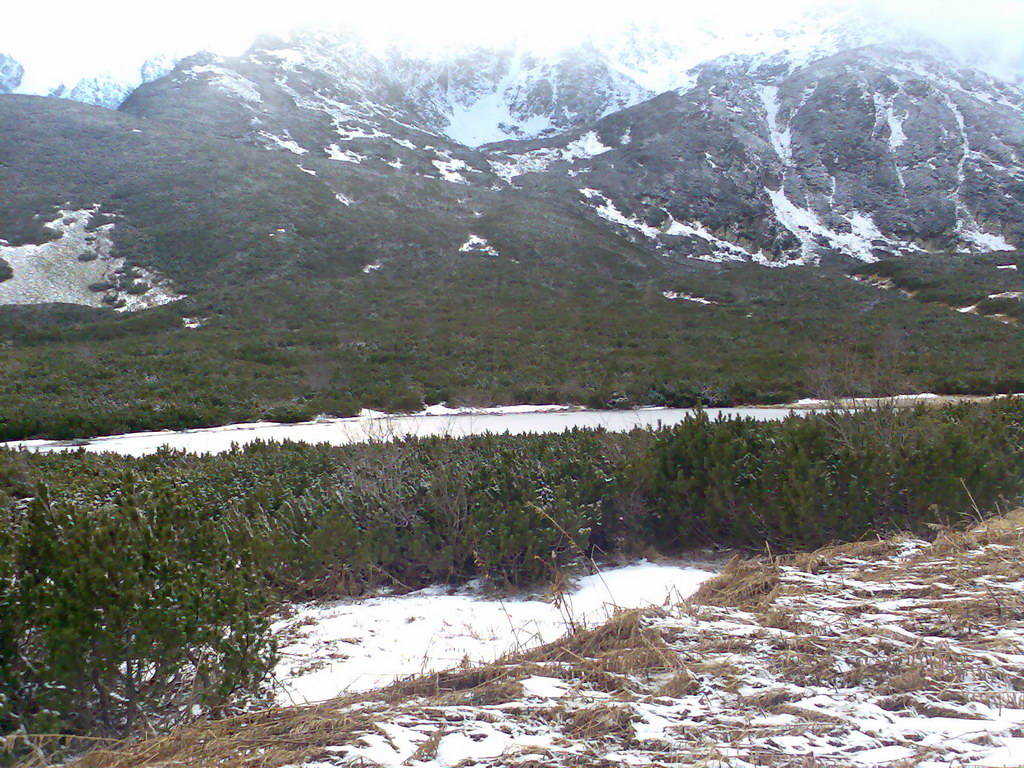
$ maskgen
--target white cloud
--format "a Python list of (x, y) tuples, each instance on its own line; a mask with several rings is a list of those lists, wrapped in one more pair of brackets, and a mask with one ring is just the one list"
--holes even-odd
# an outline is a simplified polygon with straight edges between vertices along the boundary
[(283, 33), (298, 25), (349, 23), (378, 41), (397, 35), (409, 44), (426, 49), (471, 44), (499, 44), (519, 37), (542, 49), (613, 34), (629, 23), (652, 24), (683, 43), (689, 31), (698, 29), (730, 36), (783, 26), (807, 11), (855, 8), (936, 37), (957, 50), (1024, 71), (1024, 2), (1018, 0), (797, 0), (659, 0), (634, 4), (596, 0), (519, 0), (485, 3), (475, 0), (382, 0), (376, 3), (344, 3), (326, 0), (177, 0), (170, 4), (119, 0), (90, 4), (67, 0), (57, 0), (44, 4), (21, 4), (0, 14), (0, 49), (25, 62), (36, 79), (67, 80), (82, 72), (124, 74), (156, 51), (184, 55), (206, 48), (224, 54), (239, 54), (260, 32)]

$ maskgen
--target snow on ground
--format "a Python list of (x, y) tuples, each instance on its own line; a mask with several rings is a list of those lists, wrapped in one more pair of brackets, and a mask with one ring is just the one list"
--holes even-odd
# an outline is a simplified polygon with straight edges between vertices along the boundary
[(442, 179), (451, 183), (464, 184), (469, 184), (461, 172), (468, 172), (479, 173), (478, 169), (473, 168), (463, 161), (457, 158), (453, 158), (447, 155), (440, 155), (437, 159), (432, 160), (432, 163), (441, 175)]
[(907, 116), (897, 116), (893, 107), (889, 106), (886, 110), (886, 120), (890, 130), (889, 145), (893, 153), (906, 143), (907, 137), (904, 128), (905, 121)]
[(788, 127), (780, 127), (778, 116), (780, 108), (778, 97), (779, 88), (775, 86), (765, 86), (760, 88), (760, 93), (765, 109), (767, 123), (772, 144), (778, 157), (787, 165), (792, 162), (791, 132)]
[[(413, 437), (441, 436), (462, 437), (481, 434), (532, 434), (559, 433), (577, 428), (625, 432), (633, 429), (675, 425), (696, 412), (691, 409), (650, 408), (624, 411), (589, 411), (557, 406), (519, 406), (489, 409), (449, 409), (442, 406), (433, 406), (420, 414), (398, 415), (366, 411), (353, 418), (321, 418), (314, 421), (291, 424), (257, 422), (194, 430), (143, 432), (71, 441), (29, 440), (0, 443), (0, 448), (24, 449), (37, 452), (69, 451), (110, 452), (132, 456), (145, 456), (164, 448), (202, 454), (217, 454), (258, 441), (343, 445)], [(704, 409), (712, 419), (722, 416), (750, 417), (760, 420), (779, 420), (791, 413), (789, 408), (755, 408)]]
[[(0, 283), (0, 305), (12, 304), (21, 305), (60, 302), (93, 307), (105, 307), (104, 298), (111, 294), (111, 287), (125, 267), (125, 259), (112, 257), (113, 243), (111, 237), (115, 224), (108, 223), (89, 231), (89, 224), (100, 206), (78, 210), (61, 210), (56, 219), (44, 225), (57, 235), (57, 239), (38, 245), (8, 246), (0, 240), (0, 257), (10, 265), (14, 277)], [(177, 301), (183, 297), (173, 291), (170, 283), (153, 273), (138, 267), (131, 267), (132, 282), (145, 288), (144, 292), (136, 295), (123, 291), (117, 292), (117, 311), (128, 312)]]
[(374, 139), (378, 138), (393, 139), (391, 135), (384, 132), (375, 127), (368, 127), (360, 124), (352, 125), (343, 125), (337, 122), (335, 127), (338, 138), (343, 141), (348, 141), (364, 139)]
[(982, 252), (1009, 252), (1017, 250), (1006, 238), (1001, 235), (985, 232), (975, 222), (968, 222), (960, 229), (959, 234), (964, 241), (975, 250)]
[(557, 602), (535, 595), (517, 599), (489, 599), (470, 587), (456, 592), (434, 587), (406, 595), (297, 607), (294, 615), (274, 625), (283, 658), (276, 671), (281, 703), (300, 703), (324, 700), (348, 691), (373, 689), (411, 675), (453, 668), (468, 662), (489, 662), (511, 652), (523, 650), (558, 639), (573, 627), (594, 626), (606, 621), (614, 609), (659, 606), (688, 597), (714, 573), (711, 566), (672, 565), (643, 562), (582, 578)]
[(237, 72), (217, 65), (201, 65), (189, 68), (184, 72), (185, 76), (191, 79), (196, 79), (201, 75), (207, 75), (209, 84), (224, 92), (234, 95), (249, 103), (262, 103), (263, 99), (257, 87), (254, 83)]
[(698, 297), (687, 294), (670, 291), (664, 291), (663, 296), (669, 300), (681, 300), (706, 305), (715, 305), (717, 302), (700, 297)]
[[(496, 175), (511, 184), (514, 178), (528, 173), (545, 171), (555, 162), (572, 162), (590, 159), (614, 149), (603, 144), (595, 131), (588, 131), (562, 148), (544, 148), (528, 151), (518, 154), (496, 154), (489, 162)], [(623, 143), (628, 143), (630, 139), (628, 132), (623, 137)], [(576, 171), (570, 170), (569, 175), (575, 175)]]
[[(735, 244), (717, 237), (699, 222), (685, 223), (678, 222), (670, 214), (666, 224), (659, 228), (650, 225), (636, 218), (630, 217), (618, 209), (608, 196), (598, 190), (590, 188), (581, 188), (580, 192), (594, 212), (602, 218), (612, 223), (635, 231), (647, 238), (656, 242), (662, 237), (687, 237), (703, 241), (711, 247), (712, 254), (694, 254), (693, 258), (713, 262), (736, 261), (749, 261), (768, 266), (787, 266), (786, 262), (773, 262), (762, 253), (752, 253)], [(788, 263), (804, 263), (802, 260)]]
[(505, 140), (536, 136), (551, 128), (551, 120), (543, 115), (518, 116), (512, 112), (512, 96), (522, 83), (524, 70), (523, 52), (517, 51), (510, 63), (508, 71), (491, 92), (477, 93), (465, 92), (461, 93), (451, 92), (447, 94), (448, 125), (445, 130), (446, 135), (463, 145), (474, 147)]
[(124, 313), (139, 311), (172, 303), (185, 298), (183, 294), (178, 294), (174, 289), (170, 281), (151, 271), (138, 267), (132, 267), (133, 273), (137, 282), (147, 287), (143, 293), (135, 294), (128, 292), (122, 292), (118, 294), (120, 302), (115, 311)]
[(342, 150), (337, 144), (332, 144), (325, 150), (329, 158), (333, 160), (358, 164), (362, 163), (365, 157), (351, 150)]
[(563, 159), (571, 161), (581, 159), (591, 159), (614, 149), (603, 144), (596, 132), (591, 130), (583, 134), (577, 139), (569, 143), (562, 152)]
[[(276, 135), (267, 131), (260, 131), (259, 136), (265, 139), (275, 146), (300, 156), (308, 153), (308, 150), (302, 147), (289, 136), (287, 132), (284, 137)], [(267, 148), (272, 149), (269, 145)]]
[(824, 225), (812, 210), (799, 207), (786, 196), (783, 190), (765, 189), (771, 201), (779, 222), (796, 236), (801, 244), (801, 256), (796, 262), (807, 264), (817, 262), (819, 249), (816, 239), (822, 239), (831, 247), (847, 255), (868, 263), (877, 262), (878, 258), (873, 254), (874, 242), (879, 241), (891, 245), (878, 228), (870, 216), (856, 212), (845, 217), (851, 229), (849, 233), (836, 232)]
[(702, 255), (694, 257), (707, 261), (745, 261), (755, 256), (743, 248), (735, 244), (717, 237), (713, 234), (700, 222), (682, 223), (670, 217), (669, 226), (662, 234), (669, 236), (685, 236), (706, 241), (713, 249), (713, 254), (709, 256)]
[[(347, 723), (331, 741), (319, 735), (304, 766), (323, 768), (358, 765), (487, 768), (514, 766), (712, 766), (730, 768), (801, 766), (1024, 766), (1024, 569), (1024, 510), (962, 534), (944, 534), (933, 543), (906, 538), (863, 542), (784, 559), (735, 561), (688, 602), (637, 614), (618, 614), (606, 626), (478, 670), (468, 669), (328, 703), (311, 713), (316, 719)], [(289, 733), (280, 714), (262, 728)], [(246, 737), (259, 744), (262, 732), (246, 728)], [(495, 617), (481, 612), (481, 627)]]
[(498, 251), (484, 238), (476, 235), (471, 234), (465, 243), (459, 249), (459, 253), (482, 253), (487, 255), (496, 257), (500, 255)]
[[(102, 307), (103, 292), (95, 292), (88, 289), (89, 284), (104, 282), (112, 272), (123, 264), (123, 260), (111, 259), (112, 243), (110, 237), (112, 223), (99, 228), (90, 240), (87, 225), (97, 208), (78, 210), (61, 210), (55, 220), (44, 225), (59, 236), (55, 240), (39, 245), (12, 246), (0, 245), (0, 255), (13, 269), (13, 278), (0, 283), (0, 304), (31, 304), (57, 301), (95, 307)], [(78, 257), (87, 253), (91, 260), (81, 261)]]
[(637, 219), (629, 217), (620, 211), (606, 195), (598, 190), (588, 188), (580, 189), (581, 194), (589, 201), (595, 213), (606, 220), (624, 227), (634, 230), (651, 239), (656, 239), (661, 232), (658, 228), (649, 225)]
[(828, 400), (815, 398), (805, 398), (792, 403), (789, 407), (796, 408), (825, 408), (836, 404), (844, 408), (869, 408), (884, 404), (891, 403), (902, 406), (913, 405), (923, 402), (941, 400), (940, 396), (932, 393), (921, 393), (917, 394), (898, 395), (891, 398), (845, 398), (837, 402)]

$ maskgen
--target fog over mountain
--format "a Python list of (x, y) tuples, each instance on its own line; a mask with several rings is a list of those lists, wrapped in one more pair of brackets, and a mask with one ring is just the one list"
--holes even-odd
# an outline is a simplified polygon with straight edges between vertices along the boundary
[[(514, 11), (457, 0), (422, 5), (407, 0), (341, 9), (322, 0), (298, 0), (283, 11), (280, 4), (266, 1), (210, 3), (183, 0), (155, 17), (126, 2), (104, 3), (102, 10), (65, 1), (44, 6), (24, 5), (4, 11), (0, 42), (0, 91), (59, 96), (115, 107), (136, 85), (165, 73), (178, 59), (204, 50), (223, 55), (239, 55), (262, 34), (286, 35), (299, 28), (322, 30), (344, 26), (366, 41), (371, 49), (397, 45), (416, 56), (441, 57), (472, 47), (504, 47), (511, 44), (541, 56), (589, 41), (599, 48), (622, 52), (638, 41), (645, 43), (642, 55), (628, 52), (623, 59), (639, 70), (644, 86), (656, 92), (686, 84), (682, 73), (699, 62), (729, 53), (746, 53), (802, 44), (839, 27), (860, 30), (865, 42), (888, 42), (897, 37), (923, 36), (938, 42), (992, 74), (1012, 80), (1024, 76), (1024, 43), (1018, 31), (1024, 27), (1024, 4), (1010, 0), (886, 2), (882, 0), (823, 1), (819, 0), (782, 0), (768, 4), (743, 0), (716, 2), (654, 2), (638, 7), (600, 8), (584, 2), (543, 3), (536, 0), (517, 4)], [(2, 62), (12, 58), (25, 70), (16, 83)]]

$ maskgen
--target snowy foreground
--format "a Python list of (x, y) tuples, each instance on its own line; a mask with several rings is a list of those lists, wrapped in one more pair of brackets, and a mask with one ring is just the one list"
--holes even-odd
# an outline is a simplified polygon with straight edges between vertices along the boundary
[(538, 595), (519, 599), (493, 599), (482, 595), (476, 586), (454, 592), (439, 588), (425, 589), (408, 595), (302, 606), (290, 617), (273, 626), (283, 658), (276, 672), (282, 704), (322, 701), (347, 692), (377, 688), (411, 675), (447, 669), (468, 663), (490, 662), (504, 655), (554, 641), (574, 629), (597, 626), (607, 621), (615, 610), (663, 606), (687, 598), (716, 573), (716, 565), (683, 566), (641, 562), (579, 579), (559, 597)]
[[(1024, 509), (964, 533), (943, 534), (933, 544), (904, 537), (842, 546), (784, 559), (734, 560), (686, 601), (614, 614), (608, 622), (488, 663), (403, 679), (384, 688), (353, 692), (323, 703), (278, 707), (218, 721), (202, 721), (163, 737), (128, 746), (107, 764), (124, 768), (236, 766), (290, 768), (617, 768), (624, 766), (725, 768), (835, 766), (1003, 768), (1024, 766)], [(345, 615), (343, 606), (316, 611), (289, 620), (305, 637), (295, 636), (288, 649), (333, 666), (334, 687), (370, 684), (360, 673), (387, 675), (415, 668), (420, 653), (430, 668), (446, 657), (484, 655), (524, 643), (514, 628), (559, 633), (556, 610), (499, 604), (462, 595), (420, 594), (365, 603), (360, 612)], [(580, 614), (605, 600), (605, 588), (618, 600), (643, 593), (656, 603), (667, 586), (690, 591), (704, 574), (641, 564), (578, 583), (569, 593)], [(324, 676), (294, 667), (282, 669), (295, 689), (313, 697), (331, 692)]]
[(433, 686), (409, 685), (325, 706), (350, 719), (348, 734), (295, 764), (313, 768), (341, 766), (642, 766), (693, 765), (744, 768), (755, 765), (1023, 766), (1024, 755), (1024, 512), (972, 532), (945, 537), (933, 545), (907, 538), (841, 547), (784, 561), (733, 563), (690, 602), (645, 613), (623, 613), (603, 628), (480, 670), (438, 678)]

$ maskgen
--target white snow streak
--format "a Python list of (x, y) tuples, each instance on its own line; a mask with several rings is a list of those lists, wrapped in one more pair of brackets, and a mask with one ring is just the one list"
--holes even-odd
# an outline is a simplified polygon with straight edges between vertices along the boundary
[(204, 74), (209, 76), (208, 82), (215, 87), (225, 92), (236, 96), (249, 103), (262, 103), (263, 99), (257, 87), (254, 83), (233, 70), (214, 65), (201, 65), (192, 67), (184, 72), (184, 76), (195, 79)]
[(351, 150), (342, 150), (337, 144), (332, 144), (325, 150), (329, 159), (343, 162), (347, 162), (355, 164), (361, 164), (366, 157)]
[[(262, 131), (258, 134), (278, 147), (297, 155), (303, 155), (308, 153), (308, 150), (302, 147), (288, 136), (287, 131), (284, 137), (278, 136), (267, 131)], [(268, 145), (267, 149), (272, 149)]]
[(872, 251), (874, 240), (890, 244), (869, 215), (855, 212), (845, 217), (851, 229), (849, 233), (836, 232), (824, 225), (813, 211), (796, 206), (781, 190), (766, 189), (779, 222), (796, 236), (801, 244), (801, 256), (796, 263), (808, 264), (817, 263), (819, 247), (816, 239), (821, 238), (834, 249), (868, 263), (879, 261)]
[(681, 300), (706, 305), (715, 305), (719, 303), (705, 298), (694, 296), (688, 294), (670, 291), (664, 291), (663, 296), (669, 300)]
[[(603, 144), (595, 131), (588, 131), (562, 148), (545, 148), (532, 150), (519, 154), (497, 155), (497, 159), (489, 160), (495, 174), (510, 184), (514, 178), (532, 172), (543, 172), (556, 162), (564, 162), (573, 163), (580, 160), (589, 160), (614, 149)], [(628, 133), (622, 138), (628, 142), (629, 138)], [(569, 174), (574, 175), (570, 169)]]
[(768, 127), (773, 148), (784, 164), (789, 164), (792, 160), (791, 132), (789, 128), (780, 128), (778, 119), (779, 109), (778, 95), (779, 89), (774, 86), (765, 86), (760, 89), (760, 94), (765, 108)]

